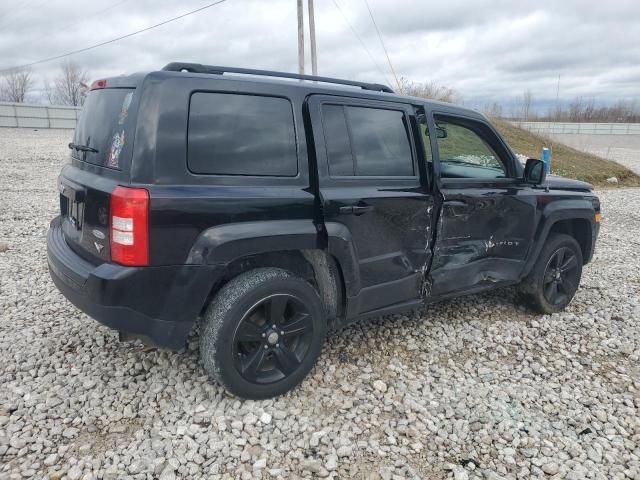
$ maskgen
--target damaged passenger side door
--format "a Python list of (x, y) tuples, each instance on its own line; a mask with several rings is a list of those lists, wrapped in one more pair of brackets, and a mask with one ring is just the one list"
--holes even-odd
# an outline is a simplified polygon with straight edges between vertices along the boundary
[(442, 203), (431, 272), (432, 296), (438, 296), (483, 290), (496, 285), (512, 283), (519, 280), (532, 239), (535, 222), (535, 203), (529, 187), (519, 177), (519, 170), (510, 151), (487, 123), (481, 120), (455, 116), (434, 114), (435, 131), (431, 137), (435, 137), (439, 175), (439, 186)]
[(314, 95), (308, 101), (317, 155), (319, 191), (324, 224), (328, 235), (328, 250), (343, 262), (341, 245), (348, 244), (354, 264), (352, 277), (347, 270), (345, 281), (347, 289), (347, 317), (353, 317), (403, 305), (416, 304), (422, 301), (425, 270), (431, 259), (432, 221), (434, 198), (425, 181), (421, 154), (415, 146), (415, 111), (412, 105), (353, 98)]

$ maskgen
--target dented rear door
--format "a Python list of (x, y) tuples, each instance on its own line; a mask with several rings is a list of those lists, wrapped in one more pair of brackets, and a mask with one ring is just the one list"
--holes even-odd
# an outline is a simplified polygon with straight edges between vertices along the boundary
[(319, 186), (324, 224), (329, 236), (329, 248), (332, 249), (333, 233), (337, 233), (350, 244), (349, 249), (353, 252), (355, 276), (348, 281), (347, 302), (350, 316), (371, 312), (393, 305), (422, 300), (424, 274), (431, 260), (432, 218), (434, 211), (434, 196), (421, 180), (419, 154), (415, 143), (414, 108), (410, 105), (353, 98), (313, 95), (309, 101), (318, 166)]

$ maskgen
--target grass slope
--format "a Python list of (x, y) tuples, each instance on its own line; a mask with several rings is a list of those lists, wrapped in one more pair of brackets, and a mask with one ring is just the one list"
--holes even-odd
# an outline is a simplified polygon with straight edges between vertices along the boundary
[[(588, 182), (597, 186), (640, 186), (640, 177), (625, 167), (615, 162), (584, 152), (577, 150), (543, 136), (532, 133), (524, 129), (515, 126), (504, 120), (492, 119), (492, 122), (503, 136), (514, 151), (532, 158), (541, 158), (543, 147), (548, 147), (552, 149), (551, 164), (551, 173)], [(619, 184), (611, 184), (605, 180), (610, 177), (615, 177), (619, 180)]]

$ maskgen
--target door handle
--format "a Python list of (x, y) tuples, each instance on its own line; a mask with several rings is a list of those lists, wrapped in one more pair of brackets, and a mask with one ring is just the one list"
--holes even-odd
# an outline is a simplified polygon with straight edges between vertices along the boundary
[(353, 206), (344, 206), (339, 208), (339, 213), (342, 214), (353, 214)]
[(355, 205), (357, 206), (353, 206), (353, 214), (356, 215), (361, 215), (363, 214), (374, 210), (374, 207), (370, 205), (361, 206)]
[(467, 202), (466, 202), (462, 200), (446, 200), (445, 202), (444, 200), (444, 205), (454, 207), (465, 207), (468, 205)]
[(342, 214), (361, 215), (367, 212), (373, 211), (374, 207), (370, 205), (363, 206), (359, 205), (354, 205), (350, 206), (344, 206), (339, 208), (339, 213)]

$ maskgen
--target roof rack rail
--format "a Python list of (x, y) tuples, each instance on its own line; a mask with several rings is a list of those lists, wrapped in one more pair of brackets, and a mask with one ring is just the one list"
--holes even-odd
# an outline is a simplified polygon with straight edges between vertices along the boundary
[(377, 91), (389, 93), (395, 93), (392, 89), (385, 85), (353, 81), (320, 76), (297, 74), (285, 72), (229, 67), (204, 65), (195, 63), (172, 62), (166, 65), (162, 70), (167, 71), (185, 71), (193, 73), (214, 74), (222, 75), (225, 73), (231, 73), (264, 76), (305, 80), (359, 87), (365, 90)]

